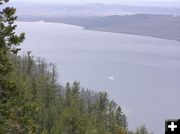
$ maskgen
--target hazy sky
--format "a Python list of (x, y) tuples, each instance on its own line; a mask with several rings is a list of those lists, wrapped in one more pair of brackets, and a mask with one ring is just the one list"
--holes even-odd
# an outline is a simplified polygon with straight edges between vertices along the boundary
[(14, 1), (21, 1), (25, 2), (28, 1), (42, 3), (53, 3), (66, 4), (64, 3), (71, 4), (78, 4), (95, 3), (112, 4), (118, 4), (135, 5), (145, 5), (149, 6), (147, 5), (162, 6), (180, 6), (180, 0), (11, 0)]

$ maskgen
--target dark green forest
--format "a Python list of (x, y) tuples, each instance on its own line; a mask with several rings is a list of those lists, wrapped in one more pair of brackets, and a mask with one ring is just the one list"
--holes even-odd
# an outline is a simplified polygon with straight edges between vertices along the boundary
[(17, 55), (20, 50), (20, 44), (25, 40), (25, 33), (18, 35), (14, 32), (17, 26), (14, 23), (17, 18), (15, 14), (16, 13), (16, 9), (12, 7), (4, 7), (9, 0), (0, 0), (1, 11), (0, 12), (0, 134), (149, 134), (145, 126), (137, 128), (136, 132), (129, 132), (127, 119), (120, 106), (117, 105), (114, 101), (109, 99), (107, 92), (97, 92), (87, 89), (82, 88), (79, 82), (68, 83), (64, 86), (57, 83), (57, 76), (56, 67), (54, 64), (46, 62), (43, 58), (38, 58), (33, 56), (29, 50), (25, 55)]

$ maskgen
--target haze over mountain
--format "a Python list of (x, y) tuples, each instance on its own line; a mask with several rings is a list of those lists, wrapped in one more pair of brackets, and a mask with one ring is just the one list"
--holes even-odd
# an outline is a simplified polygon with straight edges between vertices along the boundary
[(122, 5), (122, 3), (118, 4), (102, 4), (98, 3), (84, 4), (75, 4), (77, 5), (71, 4), (51, 4), (43, 3), (23, 2), (13, 2), (15, 1), (11, 2), (11, 5), (14, 5), (18, 9), (17, 11), (18, 15), (31, 15), (36, 16), (40, 15), (53, 16), (97, 16), (119, 15), (136, 14), (156, 14), (175, 15), (180, 15), (180, 6), (178, 7), (167, 7), (159, 6), (153, 7), (149, 5), (143, 6), (132, 6)]
[(96, 3), (92, 4), (77, 5), (61, 4), (38, 4), (26, 2), (26, 3), (19, 2), (12, 3), (18, 10), (19, 21), (39, 21), (43, 20), (43, 21), (63, 23), (81, 26), (87, 29), (100, 31), (120, 33), (142, 35), (158, 37), (168, 39), (176, 40), (180, 41), (180, 8), (158, 7), (141, 7), (131, 6), (99, 4)]
[(20, 1), (20, 2), (24, 1), (22, 2), (29, 2), (45, 4), (74, 4), (72, 5), (77, 4), (90, 4), (94, 3), (111, 4), (121, 5), (136, 6), (149, 6), (166, 7), (180, 7), (180, 1), (178, 0), (90, 0), (92, 1), (86, 0), (75, 0), (77, 1), (71, 0), (37, 0), (39, 1), (35, 0), (13, 0), (16, 2)]

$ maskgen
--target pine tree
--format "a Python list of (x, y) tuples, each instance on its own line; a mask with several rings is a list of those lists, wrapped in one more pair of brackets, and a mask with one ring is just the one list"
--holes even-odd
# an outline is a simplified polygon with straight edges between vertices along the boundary
[[(7, 7), (1, 10), (0, 13), (0, 133), (4, 134), (5, 133), (16, 133), (20, 134), (27, 133), (34, 133), (36, 128), (35, 124), (33, 122), (32, 115), (36, 110), (36, 106), (33, 102), (29, 103), (28, 103), (30, 96), (26, 94), (24, 94), (29, 88), (28, 84), (22, 79), (21, 75), (17, 74), (17, 70), (15, 70), (15, 66), (11, 60), (12, 56), (17, 54), (20, 49), (18, 47), (23, 41), (25, 37), (24, 33), (20, 34), (19, 36), (15, 34), (16, 24), (15, 26), (14, 22), (17, 18), (15, 15), (16, 9), (12, 7)], [(0, 6), (1, 6), (9, 1), (7, 0), (0, 0)]]

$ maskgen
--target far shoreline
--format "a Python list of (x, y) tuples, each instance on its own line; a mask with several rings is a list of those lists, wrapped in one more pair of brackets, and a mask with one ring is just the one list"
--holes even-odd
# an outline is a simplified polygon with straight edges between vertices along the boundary
[(86, 28), (86, 27), (75, 24), (66, 23), (62, 22), (50, 21), (39, 20), (41, 21), (36, 20), (38, 21), (32, 21), (20, 20), (16, 21), (19, 22), (36, 22), (49, 23), (64, 24), (68, 25), (75, 26), (79, 27), (85, 30), (93, 31), (102, 32), (110, 33), (121, 34), (131, 35), (140, 36), (150, 37), (154, 38), (163, 39), (167, 40), (180, 42), (180, 40), (168, 38), (169, 37), (160, 37), (152, 35), (140, 34), (128, 32), (119, 32), (111, 31), (100, 29), (97, 30), (92, 28)]
[[(140, 34), (136, 34), (125, 32), (115, 32), (103, 30), (102, 30), (88, 29), (83, 27), (85, 31), (86, 30), (95, 31), (104, 32), (111, 33), (122, 34), (131, 35), (142, 36), (155, 38), (168, 40), (180, 42), (180, 40), (173, 39), (164, 37), (160, 37), (151, 35)], [(63, 24), (65, 24), (64, 22)], [(71, 25), (71, 24), (70, 23), (70, 25)], [(77, 26), (77, 25), (76, 24), (76, 26)]]

